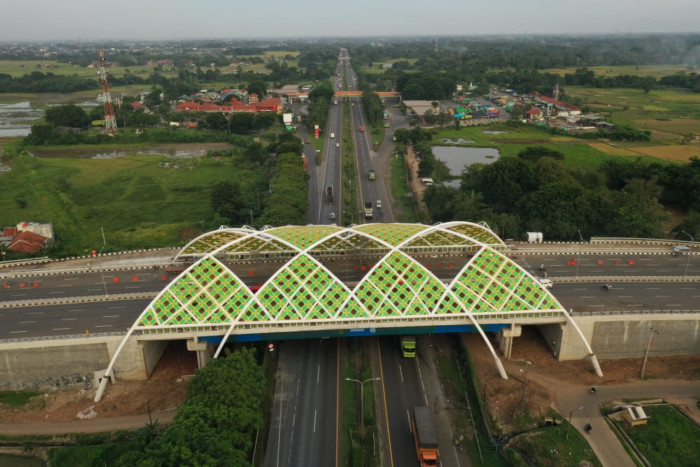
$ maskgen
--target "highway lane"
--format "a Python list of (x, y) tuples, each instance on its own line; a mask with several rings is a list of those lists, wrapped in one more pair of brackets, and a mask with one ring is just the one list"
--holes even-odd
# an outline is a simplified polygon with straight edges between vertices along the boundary
[[(342, 154), (342, 99), (333, 99), (338, 104), (331, 104), (330, 107), (327, 127), (325, 130), (325, 139), (324, 148), (322, 152), (322, 166), (324, 167), (322, 181), (319, 185), (320, 193), (318, 197), (321, 201), (318, 212), (317, 221), (318, 224), (330, 224), (339, 222), (343, 187), (341, 182)], [(326, 186), (332, 186), (334, 198), (333, 203), (328, 203), (326, 196)], [(334, 76), (333, 81), (336, 90), (338, 86), (338, 76)], [(336, 219), (330, 219), (330, 213), (335, 213)], [(335, 138), (330, 138), (332, 133)]]
[(339, 348), (337, 339), (288, 340), (278, 346), (279, 354), (276, 385), (272, 409), (272, 415), (266, 453), (263, 465), (267, 467), (312, 465), (337, 466), (338, 412), (338, 366)]
[(612, 311), (640, 312), (649, 311), (700, 310), (700, 282), (659, 282), (637, 283), (632, 282), (618, 283), (612, 283), (612, 287), (607, 291), (598, 283), (556, 283), (550, 291), (566, 309), (581, 312)]
[(61, 337), (84, 334), (87, 329), (90, 333), (113, 332), (126, 332), (131, 326), (151, 300), (139, 300), (119, 300), (89, 303), (79, 303), (63, 305), (0, 308), (0, 340), (46, 337)]
[[(548, 276), (554, 280), (558, 277), (594, 276), (614, 281), (614, 277), (625, 276), (700, 276), (700, 257), (691, 255), (675, 256), (668, 254), (633, 254), (617, 253), (572, 255), (568, 254), (549, 254), (521, 255), (517, 253), (508, 255), (531, 273), (538, 274), (541, 265), (545, 265)], [(575, 264), (570, 263), (575, 259)]]
[(418, 370), (419, 358), (404, 358), (401, 353), (398, 336), (384, 336), (377, 339), (377, 343), (381, 366), (381, 374), (385, 401), (388, 417), (388, 429), (392, 460), (394, 466), (403, 466), (414, 465), (416, 461), (416, 455), (411, 426), (411, 409), (416, 406), (427, 406), (428, 402), (420, 384)]
[(90, 272), (22, 277), (7, 277), (0, 280), (0, 302), (22, 300), (53, 299), (86, 296), (147, 292), (159, 292), (173, 277), (165, 273), (163, 268), (141, 269), (119, 271)]

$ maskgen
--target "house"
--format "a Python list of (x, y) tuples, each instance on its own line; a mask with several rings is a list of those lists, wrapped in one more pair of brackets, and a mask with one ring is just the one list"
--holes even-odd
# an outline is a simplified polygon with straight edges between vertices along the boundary
[(29, 231), (22, 231), (12, 241), (8, 248), (12, 252), (34, 254), (40, 252), (46, 245), (47, 238)]
[(540, 109), (536, 107), (533, 107), (525, 112), (525, 117), (530, 120), (540, 120), (542, 117), (542, 113)]

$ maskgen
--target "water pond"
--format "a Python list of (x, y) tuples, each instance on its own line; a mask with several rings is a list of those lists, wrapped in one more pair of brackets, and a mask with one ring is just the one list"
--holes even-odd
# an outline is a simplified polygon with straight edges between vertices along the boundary
[(432, 149), (436, 159), (444, 162), (449, 169), (451, 175), (459, 176), (464, 169), (465, 165), (470, 165), (474, 163), (479, 163), (490, 164), (494, 162), (499, 158), (500, 154), (498, 150), (493, 148), (483, 148), (440, 146), (434, 146)]

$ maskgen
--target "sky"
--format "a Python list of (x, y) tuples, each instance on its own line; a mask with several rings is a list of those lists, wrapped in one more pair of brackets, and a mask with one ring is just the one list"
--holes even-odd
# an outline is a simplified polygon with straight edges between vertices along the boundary
[(471, 0), (363, 0), (335, 2), (326, 0), (172, 0), (164, 1), (144, 0), (91, 1), (85, 0), (0, 0), (0, 42), (61, 40), (86, 41), (109, 39), (134, 40), (274, 38), (281, 37), (351, 37), (374, 36), (531, 34), (678, 33), (700, 31), (700, 0), (486, 0), (479, 2)]

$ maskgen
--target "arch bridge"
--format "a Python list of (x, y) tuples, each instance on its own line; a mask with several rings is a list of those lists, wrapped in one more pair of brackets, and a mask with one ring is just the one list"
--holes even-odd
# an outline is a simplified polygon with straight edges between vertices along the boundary
[[(104, 376), (112, 377), (114, 363), (127, 340), (136, 333), (142, 339), (167, 339), (173, 337), (219, 337), (220, 343), (214, 356), (218, 356), (230, 337), (254, 334), (321, 332), (333, 333), (342, 330), (425, 327), (434, 332), (476, 331), (482, 336), (502, 377), (508, 378), (502, 364), (484, 331), (485, 327), (518, 323), (539, 324), (565, 321), (572, 324), (583, 341), (596, 372), (602, 373), (590, 346), (567, 311), (539, 281), (503, 253), (508, 247), (487, 225), (464, 222), (450, 222), (430, 226), (419, 224), (384, 224), (374, 223), (344, 227), (320, 225), (250, 228), (222, 228), (201, 235), (183, 247), (175, 258), (187, 266), (142, 312), (130, 329), (112, 358)], [(252, 267), (269, 271), (252, 288), (248, 276)], [(107, 379), (101, 381), (95, 400), (101, 399)], [(444, 259), (447, 267), (435, 268), (436, 258)]]

